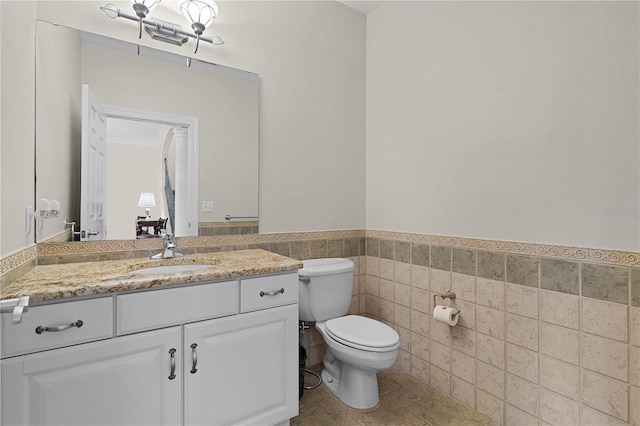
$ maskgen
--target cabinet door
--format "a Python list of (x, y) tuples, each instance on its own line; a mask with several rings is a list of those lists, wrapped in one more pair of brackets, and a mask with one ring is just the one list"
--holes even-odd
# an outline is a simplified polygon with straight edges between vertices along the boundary
[[(7, 359), (2, 361), (2, 425), (172, 425), (181, 423), (181, 346), (181, 327), (167, 329)], [(176, 378), (170, 379), (172, 359), (170, 349), (177, 349), (174, 355)]]
[(230, 317), (185, 325), (185, 398), (184, 405), (186, 425), (258, 424), (263, 425), (278, 423), (298, 415), (298, 306), (294, 304)]

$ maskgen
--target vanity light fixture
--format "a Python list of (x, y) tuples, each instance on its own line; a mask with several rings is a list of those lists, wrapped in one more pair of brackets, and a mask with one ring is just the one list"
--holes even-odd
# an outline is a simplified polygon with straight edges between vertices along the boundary
[(182, 45), (190, 38), (194, 38), (194, 52), (196, 54), (201, 40), (216, 45), (221, 45), (225, 43), (219, 35), (211, 37), (203, 35), (204, 30), (213, 22), (219, 11), (217, 4), (212, 0), (177, 0), (181, 11), (191, 26), (193, 33), (182, 29), (180, 25), (154, 18), (147, 18), (147, 16), (161, 0), (130, 0), (136, 15), (133, 15), (125, 12), (110, 3), (100, 8), (109, 18), (114, 18), (122, 17), (139, 23), (139, 38), (142, 38), (142, 30), (143, 26), (152, 38), (177, 45)]
[(138, 206), (141, 207), (145, 207), (146, 219), (148, 220), (151, 218), (150, 213), (150, 207), (155, 207), (156, 203), (154, 195), (152, 192), (142, 192), (140, 195)]

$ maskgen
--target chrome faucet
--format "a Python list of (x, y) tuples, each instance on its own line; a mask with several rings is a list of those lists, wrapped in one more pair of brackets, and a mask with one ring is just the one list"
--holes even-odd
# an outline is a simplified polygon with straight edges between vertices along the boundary
[(150, 257), (152, 259), (161, 259), (181, 257), (184, 255), (174, 251), (175, 247), (175, 243), (173, 239), (173, 235), (169, 233), (162, 233), (163, 243), (163, 247), (162, 251)]

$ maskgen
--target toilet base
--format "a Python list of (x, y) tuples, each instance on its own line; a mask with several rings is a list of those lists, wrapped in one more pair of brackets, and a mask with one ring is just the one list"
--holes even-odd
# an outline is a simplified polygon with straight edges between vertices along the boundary
[(362, 410), (371, 410), (376, 408), (379, 404), (379, 392), (376, 371), (366, 370), (353, 367), (347, 364), (343, 364), (339, 377), (334, 377), (326, 367), (322, 371), (322, 380), (325, 387), (341, 401), (350, 407)]

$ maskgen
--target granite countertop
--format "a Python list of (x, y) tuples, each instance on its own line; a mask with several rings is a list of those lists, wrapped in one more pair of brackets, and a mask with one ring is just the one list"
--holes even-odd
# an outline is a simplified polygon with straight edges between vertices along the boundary
[[(226, 279), (296, 270), (302, 268), (302, 262), (260, 249), (189, 255), (179, 258), (153, 260), (144, 258), (38, 266), (2, 290), (1, 299), (8, 299), (24, 296), (30, 296), (30, 304), (61, 299), (151, 288), (159, 288), (174, 285)], [(178, 272), (138, 273), (134, 272), (149, 267), (172, 265), (190, 265), (210, 265), (200, 269)]]

